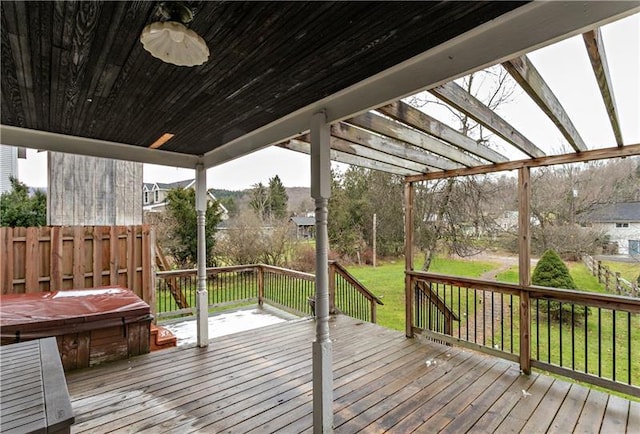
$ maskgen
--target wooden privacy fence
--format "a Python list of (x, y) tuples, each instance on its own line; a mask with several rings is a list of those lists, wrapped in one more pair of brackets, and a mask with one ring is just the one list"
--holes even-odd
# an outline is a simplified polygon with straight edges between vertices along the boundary
[(0, 228), (0, 268), (1, 272), (0, 285), (2, 294), (15, 294), (117, 285), (128, 288), (154, 308), (155, 304), (153, 287), (155, 278), (152, 262), (153, 231), (149, 225), (132, 226), (68, 226)]

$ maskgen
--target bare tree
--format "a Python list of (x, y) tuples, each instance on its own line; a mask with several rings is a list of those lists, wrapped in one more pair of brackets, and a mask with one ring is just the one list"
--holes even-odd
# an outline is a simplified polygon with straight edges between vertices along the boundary
[[(424, 256), (423, 270), (428, 271), (437, 248), (443, 248), (460, 256), (469, 256), (478, 253), (484, 246), (477, 241), (495, 224), (491, 221), (492, 215), (484, 211), (494, 189), (486, 177), (465, 177), (448, 179), (419, 185), (416, 194), (416, 219), (414, 223), (417, 235), (416, 241)], [(513, 99), (516, 87), (515, 83), (503, 68), (497, 66), (465, 76), (460, 84), (466, 91), (482, 101), (493, 110)], [(466, 114), (458, 111), (445, 104), (423, 93), (411, 99), (410, 104), (419, 107), (434, 104), (444, 107), (450, 112), (457, 123), (460, 132), (487, 146), (490, 144), (491, 135), (489, 131)]]

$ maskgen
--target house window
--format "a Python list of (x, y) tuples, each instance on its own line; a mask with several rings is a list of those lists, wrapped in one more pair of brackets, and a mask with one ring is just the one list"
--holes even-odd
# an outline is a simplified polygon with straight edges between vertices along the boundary
[(159, 192), (156, 190), (154, 193), (154, 202), (159, 202)]
[(150, 192), (146, 191), (145, 190), (143, 198), (144, 202), (144, 204), (148, 204), (149, 202), (149, 193)]
[(629, 223), (616, 223), (616, 228), (627, 228), (629, 227)]

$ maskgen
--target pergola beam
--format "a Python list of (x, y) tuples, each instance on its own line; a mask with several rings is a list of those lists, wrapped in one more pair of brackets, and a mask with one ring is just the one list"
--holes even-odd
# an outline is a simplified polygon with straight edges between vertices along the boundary
[(502, 65), (521, 87), (544, 112), (552, 121), (557, 127), (571, 146), (578, 152), (584, 151), (588, 149), (562, 105), (527, 56), (524, 55), (507, 61), (502, 64)]
[[(333, 137), (357, 144), (373, 150), (387, 154), (393, 157), (404, 159), (423, 165), (448, 170), (462, 167), (462, 166), (447, 159), (410, 147), (406, 142), (375, 134), (342, 122), (331, 126), (331, 132)], [(334, 143), (338, 144), (341, 142), (337, 141)]]
[(464, 113), (496, 134), (518, 149), (531, 157), (541, 157), (546, 154), (512, 126), (505, 120), (484, 104), (453, 81), (440, 86), (434, 87), (428, 91), (458, 110)]
[(398, 101), (391, 104), (381, 107), (376, 110), (386, 115), (415, 129), (437, 138), (478, 157), (493, 163), (509, 161), (506, 157), (499, 153), (485, 146), (479, 144), (474, 140), (412, 106), (401, 101)]
[(417, 130), (410, 129), (405, 125), (391, 119), (382, 116), (370, 111), (364, 114), (356, 116), (345, 121), (348, 123), (409, 144), (423, 149), (468, 167), (481, 164), (481, 161), (455, 148)]
[(584, 33), (583, 37), (589, 58), (604, 102), (618, 147), (623, 147), (623, 141), (616, 104), (605, 51), (604, 45), (600, 28)]
[(640, 155), (640, 144), (635, 144), (622, 147), (614, 147), (590, 150), (583, 152), (549, 156), (539, 158), (519, 160), (489, 165), (480, 166), (472, 168), (466, 168), (421, 175), (414, 175), (407, 177), (407, 182), (413, 182), (461, 176), (466, 176), (492, 173), (502, 171), (516, 170), (525, 167), (537, 167), (584, 162), (614, 158), (621, 158)]
[[(421, 174), (422, 172), (399, 167), (388, 163), (363, 158), (358, 156), (333, 149), (331, 149), (330, 154), (331, 160), (337, 162), (365, 168), (389, 173), (402, 176), (408, 176)], [(292, 139), (281, 143), (276, 146), (302, 153), (310, 155), (310, 143), (297, 139)]]

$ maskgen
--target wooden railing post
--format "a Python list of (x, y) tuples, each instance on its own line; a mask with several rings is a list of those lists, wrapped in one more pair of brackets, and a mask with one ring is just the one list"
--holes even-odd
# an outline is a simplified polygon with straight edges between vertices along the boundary
[(371, 322), (375, 324), (376, 322), (377, 324), (377, 315), (376, 304), (378, 304), (374, 301), (372, 300), (370, 301), (371, 315)]
[(329, 314), (335, 314), (336, 312), (336, 266), (334, 261), (329, 261), (329, 280), (328, 284), (329, 294)]
[(257, 275), (258, 297), (258, 302), (259, 306), (263, 306), (264, 300), (264, 268), (261, 264), (257, 266)]
[[(530, 245), (530, 199), (531, 195), (530, 180), (530, 168), (524, 167), (519, 170), (519, 184), (518, 182), (519, 203), (519, 282), (522, 287), (529, 287), (531, 284), (530, 259), (531, 252)], [(520, 310), (519, 314), (520, 340), (520, 369), (527, 375), (531, 373), (530, 309), (530, 299), (528, 290), (522, 289), (520, 292)]]
[(405, 182), (404, 189), (405, 223), (405, 325), (406, 323), (405, 332), (406, 336), (410, 338), (413, 337), (413, 311), (414, 307), (413, 294), (413, 287), (412, 289), (413, 280), (412, 276), (406, 273), (406, 271), (413, 271), (414, 264), (413, 259), (414, 233), (413, 229), (414, 201), (414, 184), (411, 182)]

